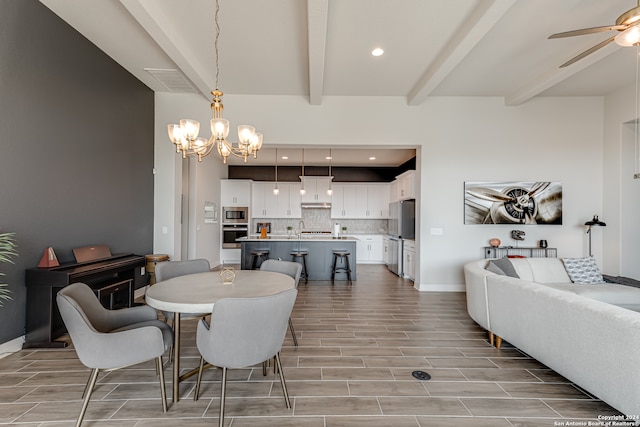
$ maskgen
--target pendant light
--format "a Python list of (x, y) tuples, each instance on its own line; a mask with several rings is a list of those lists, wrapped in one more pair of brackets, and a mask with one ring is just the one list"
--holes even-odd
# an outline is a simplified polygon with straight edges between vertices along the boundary
[(332, 186), (332, 152), (330, 147), (329, 152), (329, 186), (327, 192), (327, 193), (330, 197), (333, 193)]
[(301, 186), (300, 193), (301, 195), (305, 195), (306, 193), (306, 191), (304, 187), (304, 149), (302, 149), (302, 174), (300, 178), (301, 178)]
[(276, 155), (275, 153), (276, 160), (275, 158), (275, 186), (273, 190), (273, 194), (277, 196), (279, 194), (278, 181), (278, 152), (276, 147), (275, 151)]

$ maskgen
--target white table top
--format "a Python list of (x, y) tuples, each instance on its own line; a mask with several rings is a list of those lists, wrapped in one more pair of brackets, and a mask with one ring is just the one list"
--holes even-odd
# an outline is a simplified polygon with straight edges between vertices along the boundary
[(145, 299), (148, 305), (159, 310), (182, 313), (210, 313), (216, 301), (223, 298), (241, 298), (273, 295), (295, 287), (294, 279), (284, 274), (255, 270), (235, 270), (236, 276), (234, 283), (230, 285), (222, 284), (218, 271), (186, 275), (159, 282), (149, 287), (146, 292)]

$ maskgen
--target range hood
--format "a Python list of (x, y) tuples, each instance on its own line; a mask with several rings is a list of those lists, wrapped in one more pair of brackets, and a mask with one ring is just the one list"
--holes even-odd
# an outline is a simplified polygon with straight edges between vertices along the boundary
[(302, 203), (301, 204), (301, 208), (306, 209), (314, 209), (312, 208), (319, 209), (330, 209), (331, 207), (331, 203), (327, 202), (304, 202)]

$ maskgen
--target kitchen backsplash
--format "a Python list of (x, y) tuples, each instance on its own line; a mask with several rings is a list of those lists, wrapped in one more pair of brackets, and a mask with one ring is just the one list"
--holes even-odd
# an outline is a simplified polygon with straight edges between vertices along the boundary
[(252, 221), (252, 226), (251, 233), (256, 233), (257, 222), (271, 222), (271, 234), (286, 234), (287, 226), (292, 226), (295, 233), (300, 229), (300, 221), (303, 220), (305, 231), (333, 231), (335, 223), (339, 223), (341, 227), (347, 227), (347, 234), (387, 234), (387, 219), (370, 220), (362, 219), (342, 219), (344, 220), (331, 219), (331, 209), (302, 209), (302, 219), (257, 219)]

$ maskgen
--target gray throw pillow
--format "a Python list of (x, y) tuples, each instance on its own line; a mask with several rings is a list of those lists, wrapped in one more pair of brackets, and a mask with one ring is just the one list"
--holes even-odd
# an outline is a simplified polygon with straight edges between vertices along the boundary
[(493, 261), (497, 267), (503, 271), (505, 275), (510, 277), (519, 278), (519, 276), (516, 272), (514, 267), (509, 258), (505, 256), (505, 257), (498, 259), (497, 259)]
[(563, 258), (563, 262), (566, 270), (572, 282), (579, 284), (588, 284), (603, 283), (604, 281), (603, 277), (593, 257), (575, 258)]
[(505, 275), (504, 271), (497, 266), (494, 261), (489, 261), (485, 269), (490, 272), (500, 275)]

